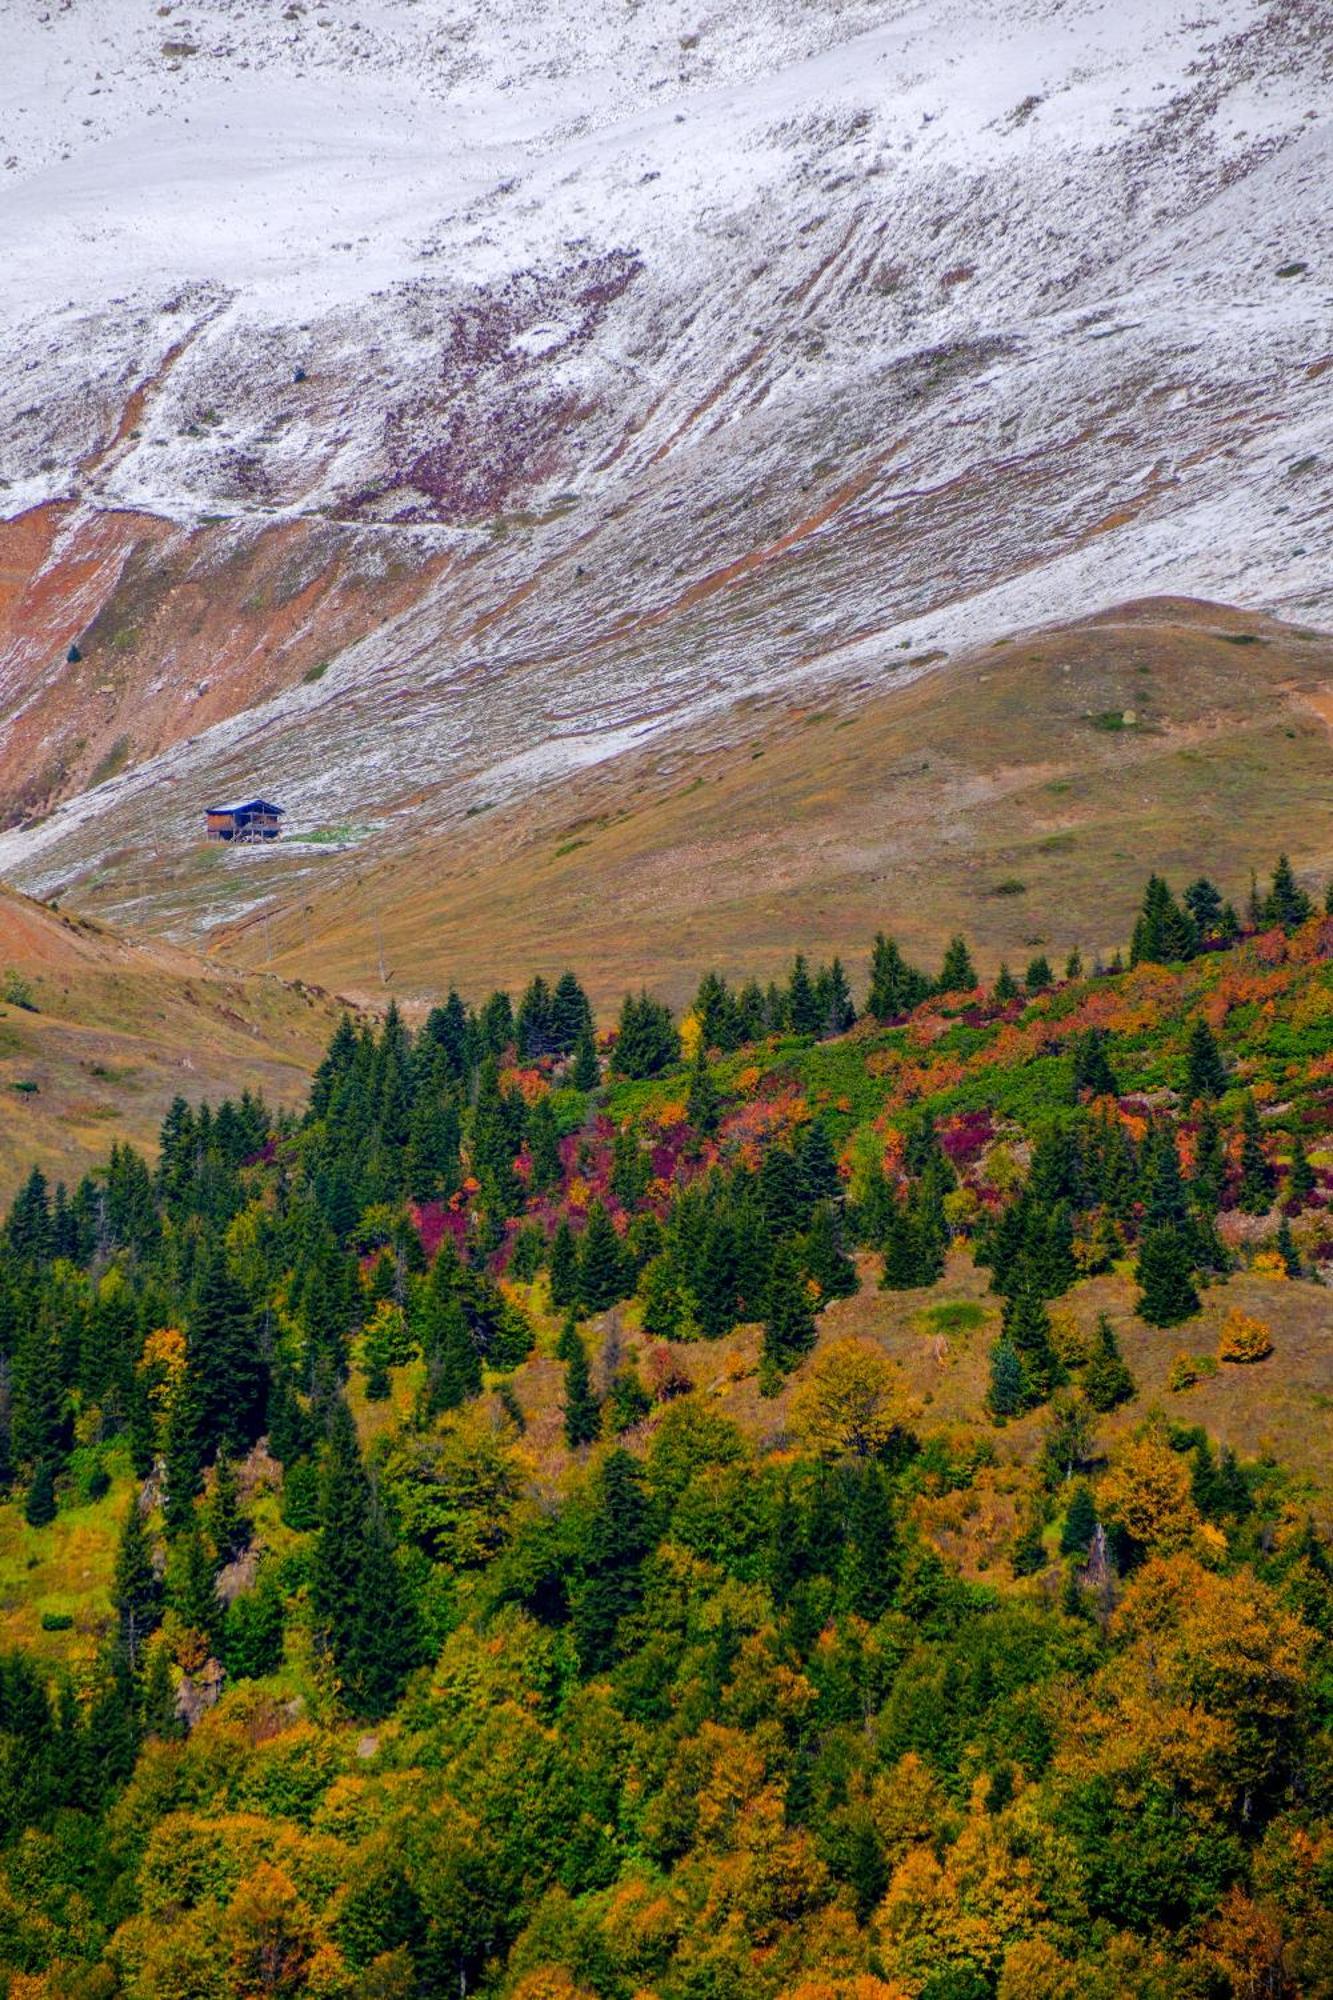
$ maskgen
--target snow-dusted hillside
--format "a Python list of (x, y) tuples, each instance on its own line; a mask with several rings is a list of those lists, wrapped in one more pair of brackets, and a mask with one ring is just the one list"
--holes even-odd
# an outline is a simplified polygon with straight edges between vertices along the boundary
[[(6, 515), (65, 502), (15, 590), (42, 608), (0, 640), (0, 728), (28, 761), (115, 739), (124, 773), (0, 845), (0, 869), (49, 888), (116, 845), (116, 818), (146, 784), (167, 831), (189, 827), (203, 791), (263, 781), (303, 820), (464, 812), (664, 727), (723, 719), (743, 696), (824, 676), (865, 683), (1016, 626), (1158, 591), (1222, 597), (1318, 624), (1333, 611), (1327, 544), (1333, 477), (1333, 15), (1316, 0), (759, 0), (739, 9), (619, 0), (197, 0), (30, 0), (7, 13), (1, 90), (0, 505)], [(126, 582), (127, 546), (98, 523), (125, 510), (172, 524), (131, 566), (139, 609), (171, 596), (185, 547), (227, 616), (228, 577), (266, 538), (395, 584), (389, 621), (362, 621), (319, 680), (278, 685), (191, 737), (183, 705), (217, 649), (215, 632), (136, 616), (130, 681), (107, 668), (74, 691), (56, 638), (83, 634)], [(139, 724), (171, 693), (171, 726)]]

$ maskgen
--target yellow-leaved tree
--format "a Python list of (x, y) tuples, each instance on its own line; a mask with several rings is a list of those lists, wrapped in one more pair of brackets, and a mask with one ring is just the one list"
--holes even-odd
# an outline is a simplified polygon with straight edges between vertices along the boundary
[(897, 1371), (879, 1349), (869, 1342), (849, 1337), (834, 1341), (817, 1354), (808, 1377), (793, 1396), (789, 1424), (797, 1439), (822, 1457), (873, 1457), (881, 1450), (907, 1412)]

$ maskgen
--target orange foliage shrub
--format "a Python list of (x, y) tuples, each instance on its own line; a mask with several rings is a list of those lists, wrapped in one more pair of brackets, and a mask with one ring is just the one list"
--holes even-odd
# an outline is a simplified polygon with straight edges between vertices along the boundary
[(1258, 1362), (1271, 1354), (1274, 1345), (1270, 1330), (1264, 1321), (1255, 1316), (1245, 1314), (1239, 1307), (1231, 1309), (1223, 1326), (1219, 1341), (1218, 1354), (1220, 1360), (1243, 1364)]

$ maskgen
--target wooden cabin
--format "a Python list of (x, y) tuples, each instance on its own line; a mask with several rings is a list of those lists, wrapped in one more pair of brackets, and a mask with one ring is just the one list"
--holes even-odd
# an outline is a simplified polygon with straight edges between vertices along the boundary
[(206, 837), (215, 840), (251, 842), (276, 839), (280, 833), (280, 821), (285, 809), (260, 797), (247, 801), (206, 808)]

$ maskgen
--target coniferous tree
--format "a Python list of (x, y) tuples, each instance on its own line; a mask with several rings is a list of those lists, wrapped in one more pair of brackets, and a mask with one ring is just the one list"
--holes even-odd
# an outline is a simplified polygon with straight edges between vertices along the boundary
[(1271, 886), (1263, 907), (1263, 918), (1268, 924), (1279, 925), (1289, 931), (1304, 923), (1312, 913), (1313, 906), (1310, 898), (1297, 884), (1287, 855), (1281, 854), (1272, 878)]
[(801, 1247), (802, 1260), (806, 1274), (818, 1286), (821, 1303), (834, 1298), (854, 1295), (860, 1287), (856, 1266), (843, 1250), (836, 1213), (829, 1203), (821, 1203), (815, 1210)]
[(1275, 1241), (1275, 1247), (1283, 1262), (1286, 1273), (1289, 1278), (1299, 1278), (1302, 1274), (1302, 1265), (1288, 1219), (1284, 1214), (1281, 1220)]
[(667, 1007), (642, 990), (637, 997), (627, 993), (621, 1009), (617, 1037), (612, 1053), (611, 1066), (617, 1075), (636, 1080), (650, 1078), (673, 1066), (680, 1058), (680, 1038)]
[(1038, 994), (1049, 990), (1053, 984), (1053, 975), (1049, 961), (1044, 954), (1039, 954), (1030, 961), (1026, 970), (1024, 981), (1025, 988), (1029, 994)]
[(764, 1313), (761, 1354), (761, 1387), (775, 1393), (781, 1378), (816, 1344), (815, 1315), (806, 1282), (793, 1246), (781, 1242), (774, 1253)]
[(942, 995), (970, 992), (978, 985), (977, 974), (966, 943), (961, 935), (955, 935), (949, 942), (935, 990)]
[(199, 1401), (200, 1444), (235, 1453), (245, 1452), (262, 1432), (268, 1387), (267, 1371), (259, 1351), (254, 1317), (245, 1293), (231, 1271), (224, 1250), (219, 1246), (207, 1257), (201, 1273), (190, 1318), (188, 1349), (190, 1370)]
[(124, 1520), (118, 1546), (112, 1585), (112, 1605), (116, 1614), (121, 1642), (128, 1651), (132, 1667), (137, 1668), (140, 1650), (160, 1621), (161, 1588), (143, 1513), (137, 1495), (132, 1498)]
[(992, 1415), (1001, 1419), (1020, 1414), (1029, 1405), (1029, 1387), (1021, 1358), (1007, 1335), (1002, 1335), (993, 1345), (990, 1357), (990, 1380), (987, 1402)]
[(1119, 1085), (1108, 1056), (1105, 1031), (1095, 1027), (1075, 1038), (1072, 1047), (1074, 1088), (1076, 1095), (1085, 1090), (1093, 1097), (1118, 1095)]
[(1144, 962), (1168, 963), (1191, 958), (1197, 948), (1197, 931), (1192, 915), (1177, 904), (1165, 880), (1153, 873), (1146, 887), (1142, 908), (1134, 929), (1130, 955), (1131, 966)]
[(1221, 1202), (1226, 1180), (1226, 1151), (1217, 1117), (1209, 1105), (1205, 1105), (1196, 1139), (1194, 1165), (1189, 1186), (1191, 1198), (1198, 1210), (1209, 1215), (1214, 1214)]
[(394, 1557), (385, 1516), (362, 1463), (353, 1421), (345, 1403), (338, 1397), (332, 1405), (320, 1490), (319, 1529), (312, 1555), (310, 1577), (311, 1611), (317, 1642), (336, 1672), (343, 1697), (354, 1714), (374, 1719), (386, 1714), (398, 1698), (417, 1649), (412, 1610)]
[(595, 1201), (589, 1210), (587, 1224), (579, 1247), (578, 1266), (578, 1297), (584, 1313), (603, 1312), (626, 1296), (632, 1284), (623, 1245), (604, 1203)]
[(1226, 1073), (1216, 1040), (1206, 1020), (1200, 1014), (1192, 1025), (1187, 1049), (1185, 1089), (1186, 1102), (1214, 1099), (1222, 1095), (1226, 1087)]
[(651, 1545), (649, 1513), (642, 1468), (619, 1447), (607, 1454), (594, 1484), (591, 1509), (582, 1528), (576, 1553), (576, 1579), (572, 1594), (572, 1628), (579, 1659), (585, 1673), (601, 1671), (613, 1662), (622, 1621), (637, 1607), (642, 1595), (642, 1566)]
[(577, 1242), (567, 1218), (562, 1218), (552, 1241), (549, 1264), (549, 1286), (551, 1303), (558, 1311), (576, 1305), (579, 1299), (579, 1252)]
[(880, 933), (875, 939), (872, 954), (870, 987), (866, 1009), (877, 1021), (888, 1022), (913, 1011), (930, 994), (931, 984), (926, 975), (905, 963), (895, 941)]
[(366, 1330), (363, 1353), (365, 1372), (365, 1393), (368, 1401), (388, 1401), (392, 1392), (392, 1384), (389, 1372), (393, 1357), (389, 1322), (383, 1314), (377, 1313), (372, 1317)]
[(1200, 1310), (1200, 1300), (1193, 1282), (1192, 1260), (1182, 1230), (1168, 1222), (1145, 1229), (1140, 1245), (1135, 1277), (1140, 1288), (1136, 1306), (1139, 1315), (1151, 1325), (1166, 1327), (1180, 1323)]
[(800, 1036), (817, 1036), (821, 1031), (822, 1023), (819, 1002), (804, 954), (798, 953), (794, 961), (788, 988), (787, 1014), (791, 1033)]
[(591, 1026), (584, 1028), (576, 1045), (571, 1074), (571, 1080), (575, 1088), (584, 1093), (591, 1093), (599, 1087), (601, 1076), (601, 1067)]
[(42, 1456), (37, 1460), (25, 1499), (24, 1518), (30, 1527), (43, 1527), (54, 1521), (57, 1511), (55, 1487), (55, 1464), (49, 1456)]
[(213, 1563), (196, 1524), (192, 1523), (188, 1531), (178, 1538), (173, 1551), (167, 1591), (173, 1608), (184, 1627), (205, 1637), (211, 1654), (216, 1651), (224, 1616), (223, 1608), (217, 1593)]
[(926, 1267), (915, 1214), (909, 1201), (895, 1202), (883, 1239), (884, 1265), (881, 1281), (882, 1288), (893, 1290), (912, 1289), (934, 1281), (924, 1274)]
[(722, 1111), (722, 1098), (701, 1042), (691, 1069), (686, 1111), (688, 1122), (701, 1137), (708, 1138), (715, 1135), (721, 1123)]
[(245, 1549), (251, 1539), (251, 1524), (242, 1507), (236, 1469), (232, 1460), (224, 1454), (218, 1457), (205, 1510), (205, 1528), (219, 1567), (226, 1565)]
[(1135, 1396), (1136, 1386), (1132, 1374), (1124, 1360), (1108, 1315), (1103, 1313), (1098, 1316), (1090, 1355), (1083, 1371), (1082, 1387), (1086, 1401), (1096, 1412), (1105, 1414)]
[(992, 999), (1000, 1005), (1005, 1006), (1019, 997), (1019, 987), (1006, 962), (1002, 961), (992, 992)]
[(567, 1320), (561, 1343), (561, 1353), (565, 1366), (563, 1420), (566, 1442), (572, 1451), (593, 1443), (601, 1432), (601, 1409), (592, 1387), (586, 1349), (573, 1318)]
[(1052, 1343), (1050, 1318), (1040, 1292), (1034, 1286), (1025, 1286), (1006, 1301), (1003, 1317), (1003, 1333), (1020, 1358), (1030, 1400), (1044, 1401), (1067, 1377)]
[(543, 1097), (533, 1106), (529, 1115), (527, 1133), (530, 1161), (530, 1189), (533, 1194), (547, 1194), (560, 1185), (563, 1173), (556, 1119), (549, 1097)]
[(1288, 1167), (1286, 1191), (1287, 1199), (1295, 1204), (1302, 1205), (1306, 1202), (1317, 1184), (1316, 1176), (1300, 1136), (1296, 1134), (1292, 1137), (1290, 1162)]
[(1063, 1555), (1087, 1555), (1097, 1527), (1098, 1518), (1092, 1492), (1086, 1481), (1079, 1480), (1073, 1486), (1061, 1534), (1060, 1551)]
[(1274, 1176), (1264, 1146), (1262, 1128), (1256, 1103), (1248, 1091), (1243, 1101), (1238, 1206), (1248, 1214), (1266, 1214), (1272, 1205)]
[(848, 1532), (838, 1570), (838, 1592), (840, 1600), (853, 1615), (873, 1621), (882, 1616), (892, 1602), (896, 1577), (896, 1530), (888, 1485), (881, 1467), (872, 1460), (856, 1467), (848, 1511)]
[(591, 1040), (593, 1025), (592, 1009), (586, 993), (573, 973), (567, 970), (559, 976), (552, 998), (552, 1040), (555, 1053), (566, 1056), (577, 1050), (584, 1039)]
[(426, 1355), (427, 1367), (427, 1405), (432, 1414), (457, 1409), (480, 1392), (482, 1385), (482, 1364), (462, 1305), (456, 1297), (441, 1301), (433, 1316)]
[(855, 1023), (856, 1013), (845, 971), (840, 959), (836, 954), (827, 970), (822, 969), (816, 984), (818, 1000), (822, 1017), (820, 1033), (834, 1037), (848, 1032)]
[(1199, 937), (1204, 939), (1216, 936), (1220, 930), (1223, 911), (1223, 902), (1220, 892), (1208, 878), (1200, 877), (1186, 888), (1181, 899), (1193, 920)]
[(163, 1511), (169, 1533), (174, 1534), (187, 1527), (193, 1518), (194, 1501), (201, 1488), (204, 1457), (202, 1430), (202, 1399), (196, 1375), (187, 1354), (187, 1363), (175, 1390), (168, 1419), (163, 1456), (165, 1484)]
[(699, 1025), (701, 1049), (728, 1053), (740, 1047), (743, 1033), (738, 1004), (726, 980), (715, 971), (708, 971), (700, 982), (691, 1010)]

